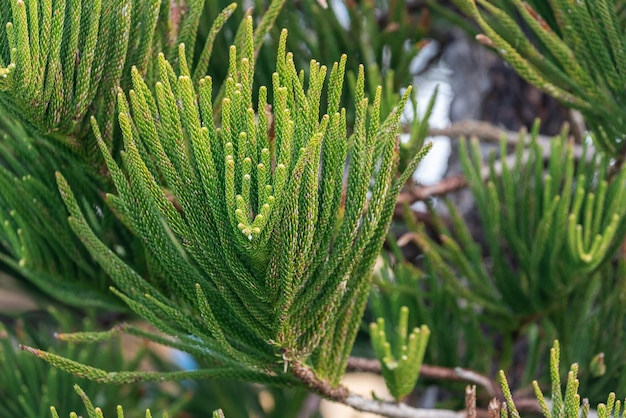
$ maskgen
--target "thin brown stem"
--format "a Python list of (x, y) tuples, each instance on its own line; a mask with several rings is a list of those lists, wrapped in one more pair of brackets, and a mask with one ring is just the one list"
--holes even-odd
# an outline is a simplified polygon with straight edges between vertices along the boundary
[[(472, 370), (467, 370), (459, 367), (451, 368), (442, 367), (423, 364), (420, 370), (420, 377), (423, 378), (460, 381), (464, 381), (478, 385), (484, 388), (490, 397), (499, 397), (501, 392), (497, 383), (488, 377)], [(349, 371), (365, 371), (380, 374), (381, 370), (379, 361), (375, 359), (371, 359), (354, 357), (349, 357), (347, 366)]]
[(440, 196), (463, 188), (467, 186), (467, 181), (464, 175), (458, 175), (443, 179), (439, 182), (433, 185), (418, 187), (413, 187), (406, 190), (401, 193), (398, 198), (398, 203), (411, 203), (428, 199), (432, 197)]
[[(452, 138), (461, 137), (476, 137), (483, 141), (492, 142), (498, 142), (504, 137), (509, 145), (515, 145), (521, 140), (527, 140), (529, 134), (523, 130), (520, 132), (516, 132), (503, 129), (484, 121), (467, 120), (464, 120), (453, 123), (445, 128), (432, 128), (428, 131), (430, 136), (447, 136)], [(537, 135), (537, 142), (542, 148), (544, 153), (544, 157), (549, 156), (551, 142), (553, 137), (542, 135)], [(583, 154), (583, 147), (578, 144), (572, 144), (573, 148), (573, 155), (575, 159), (580, 159)], [(591, 148), (587, 154), (593, 155)]]
[(477, 418), (476, 401), (476, 385), (467, 385), (465, 391), (466, 418)]

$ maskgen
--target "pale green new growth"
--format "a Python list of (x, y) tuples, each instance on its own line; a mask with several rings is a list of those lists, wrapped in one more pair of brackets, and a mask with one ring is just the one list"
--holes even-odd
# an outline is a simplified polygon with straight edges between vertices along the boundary
[[(307, 82), (294, 66), (292, 54), (285, 51), (286, 30), (281, 36), (272, 88), (273, 103), (269, 107), (266, 87), (258, 89), (258, 102), (253, 103), (254, 45), (251, 17), (245, 20), (242, 31), (241, 48), (231, 47), (229, 69), (217, 122), (213, 121), (212, 78), (204, 77), (194, 86), (183, 45), (179, 49), (179, 77), (163, 55), (159, 55), (157, 81), (153, 87), (145, 83), (138, 71), (132, 69), (132, 91), (118, 94), (119, 121), (124, 140), (121, 167), (111, 156), (94, 120), (93, 129), (118, 194), (107, 196), (107, 202), (132, 232), (143, 240), (153, 276), (146, 281), (94, 236), (62, 174), (57, 175), (59, 188), (70, 214), (70, 225), (117, 286), (112, 290), (135, 312), (175, 339), (167, 340), (158, 335), (145, 336), (191, 353), (208, 368), (168, 375), (132, 372), (108, 373), (42, 352), (36, 354), (60, 367), (100, 381), (123, 382), (145, 379), (219, 376), (283, 384), (296, 381), (290, 372), (290, 362), (308, 363), (318, 379), (337, 384), (342, 376), (369, 292), (371, 269), (388, 230), (399, 190), (428, 148), (419, 152), (400, 177), (395, 177), (399, 160), (397, 134), (401, 112), (411, 92), (410, 88), (386, 121), (379, 121), (380, 87), (371, 103), (364, 95), (364, 70), (359, 71), (356, 87), (356, 120), (352, 134), (348, 136), (344, 109), (339, 108), (344, 76), (345, 57), (329, 71), (327, 115), (318, 114), (327, 67), (312, 61)], [(92, 333), (70, 337), (75, 340), (94, 340)]]
[(408, 334), (408, 316), (409, 312), (407, 307), (401, 307), (400, 321), (395, 332), (394, 345), (388, 341), (385, 331), (385, 323), (384, 318), (378, 318), (377, 323), (370, 323), (370, 335), (375, 353), (382, 366), (382, 373), (389, 391), (398, 402), (412, 391), (417, 381), (423, 360), (430, 333), (429, 328), (425, 325), (414, 329)]
[[(574, 418), (588, 418), (590, 411), (589, 400), (581, 398), (578, 392), (579, 382), (577, 378), (578, 370), (578, 365), (573, 363), (568, 373), (566, 382), (565, 393), (562, 392), (559, 368), (560, 352), (558, 341), (555, 341), (550, 353), (550, 373), (552, 385), (551, 394), (551, 407), (550, 407), (537, 381), (533, 381), (534, 391), (543, 416), (547, 418), (569, 417)], [(597, 407), (597, 418), (624, 418), (626, 414), (621, 411), (621, 401), (616, 399), (615, 393), (610, 393), (606, 404), (600, 403)], [(505, 418), (510, 417), (520, 417), (512, 397), (504, 372), (501, 370), (499, 374), (501, 385), (506, 402), (501, 411), (501, 416)]]
[[(504, 373), (501, 369), (498, 375), (504, 397), (506, 402), (503, 406), (501, 413), (501, 416), (515, 418), (520, 418), (520, 415), (513, 401), (512, 394)], [(504, 415), (502, 415), (503, 411)]]

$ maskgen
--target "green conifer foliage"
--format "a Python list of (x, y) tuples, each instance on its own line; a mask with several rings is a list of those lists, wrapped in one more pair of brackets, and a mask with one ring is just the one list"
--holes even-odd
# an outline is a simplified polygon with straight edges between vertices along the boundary
[[(626, 170), (621, 170), (612, 180), (609, 175), (611, 159), (597, 154), (590, 156), (585, 145), (577, 163), (565, 133), (553, 139), (550, 146), (548, 165), (544, 170), (544, 150), (536, 141), (538, 127), (535, 125), (527, 151), (524, 140), (519, 140), (512, 161), (504, 161), (496, 167), (493, 154), (488, 168), (483, 166), (478, 143), (462, 141), (460, 153), (464, 170), (475, 198), (484, 229), (486, 250), (492, 262), (487, 267), (483, 261), (483, 250), (471, 235), (467, 225), (451, 206), (453, 228), (447, 228), (439, 218), (437, 224), (440, 242), (434, 241), (421, 231), (418, 241), (432, 264), (460, 295), (478, 303), (506, 328), (514, 327), (541, 312), (559, 310), (563, 299), (591, 285), (594, 273), (611, 262), (626, 232)], [(468, 281), (466, 286), (454, 278), (452, 268), (457, 269)], [(502, 140), (500, 154), (506, 156), (506, 141)], [(488, 181), (484, 183), (482, 173), (488, 169)]]
[[(191, 0), (182, 5), (174, 0), (9, 0), (0, 2), (0, 23), (7, 28), (0, 36), (0, 103), (6, 109), (41, 132), (52, 136), (75, 151), (89, 152), (95, 149), (95, 141), (85, 142), (85, 136), (89, 131), (89, 118), (92, 114), (104, 125), (106, 141), (110, 141), (115, 114), (116, 93), (118, 86), (129, 87), (131, 66), (135, 66), (142, 75), (151, 74), (157, 51), (176, 57), (179, 41), (193, 47), (205, 0)], [(215, 19), (213, 32), (218, 31), (237, 5), (231, 4)], [(204, 45), (203, 63), (209, 63), (211, 41)], [(171, 15), (179, 16), (175, 21)]]
[[(579, 148), (575, 159), (573, 145), (569, 143), (565, 132), (542, 146), (537, 140), (538, 125), (534, 127), (529, 145), (522, 135), (511, 156), (497, 162), (492, 154), (489, 165), (483, 164), (478, 141), (461, 141), (460, 155), (466, 177), (476, 201), (482, 228), (482, 245), (471, 233), (468, 225), (450, 203), (450, 225), (433, 211), (438, 237), (430, 237), (422, 226), (413, 228), (415, 239), (426, 255), (427, 271), (437, 275), (447, 286), (447, 291), (468, 302), (473, 312), (479, 312), (480, 320), (508, 340), (501, 354), (506, 360), (512, 353), (508, 351), (521, 336), (529, 341), (529, 353), (523, 378), (529, 381), (537, 372), (541, 347), (536, 331), (562, 340), (566, 361), (579, 361), (584, 372), (580, 381), (591, 396), (604, 396), (607, 388), (621, 387), (625, 382), (621, 368), (626, 352), (618, 341), (624, 330), (624, 264), (615, 260), (621, 258), (620, 247), (626, 234), (626, 171), (622, 170), (610, 178), (611, 158), (599, 154), (591, 155), (586, 145)], [(590, 361), (602, 350), (613, 366), (605, 376), (598, 380), (588, 372)], [(499, 155), (506, 155), (507, 147), (503, 139)], [(484, 344), (477, 338), (473, 338), (473, 345)]]
[[(556, 339), (550, 351), (549, 370), (551, 385), (551, 398), (549, 404), (537, 380), (533, 382), (534, 391), (542, 415), (546, 418), (567, 417), (574, 417), (587, 418), (591, 416), (602, 418), (624, 418), (626, 413), (623, 409), (624, 402), (618, 399), (614, 392), (609, 393), (606, 403), (598, 403), (595, 415), (591, 415), (589, 398), (581, 398), (579, 392), (579, 367), (576, 362), (571, 365), (563, 386), (561, 382), (560, 365), (560, 343)], [(505, 373), (501, 370), (499, 374), (499, 378), (505, 401), (499, 404), (500, 417), (505, 418), (521, 417), (515, 404)]]
[(57, 189), (54, 174), (55, 170), (63, 170), (71, 179), (73, 187), (82, 192), (81, 206), (101, 237), (107, 236), (107, 242), (119, 242), (120, 235), (131, 240), (126, 241), (123, 248), (127, 255), (132, 254), (132, 236), (115, 224), (119, 223), (106, 208), (98, 193), (102, 182), (92, 172), (92, 168), (71, 153), (64, 153), (45, 140), (33, 135), (21, 124), (1, 112), (2, 118), (0, 127), (0, 260), (8, 267), (35, 285), (49, 296), (73, 306), (123, 309), (123, 305), (106, 291), (111, 282), (96, 263), (70, 228), (66, 218), (66, 211)]
[(385, 329), (385, 321), (383, 317), (379, 317), (376, 322), (370, 323), (370, 335), (375, 354), (381, 364), (381, 371), (388, 389), (394, 398), (399, 401), (413, 390), (418, 378), (431, 330), (425, 325), (413, 328), (410, 333), (408, 325), (409, 309), (403, 305), (400, 310), (400, 320), (394, 332), (393, 338), (387, 337)]
[[(344, 77), (345, 58), (333, 65), (328, 78), (328, 114), (319, 115), (321, 93), (328, 69), (313, 60), (306, 83), (303, 73), (296, 70), (291, 53), (285, 51), (287, 31), (282, 32), (272, 87), (273, 103), (269, 107), (266, 87), (259, 88), (257, 103), (253, 103), (254, 43), (251, 17), (245, 20), (242, 48), (231, 47), (228, 77), (217, 123), (213, 121), (212, 78), (203, 77), (195, 87), (187, 64), (184, 45), (180, 45), (178, 76), (163, 55), (159, 55), (159, 75), (153, 91), (136, 69), (132, 71), (133, 90), (118, 95), (119, 120), (124, 139), (121, 166), (113, 160), (94, 120), (93, 128), (118, 194), (107, 196), (107, 202), (129, 229), (142, 239), (153, 268), (149, 280), (138, 275), (94, 235), (62, 173), (57, 176), (59, 188), (70, 213), (69, 224), (115, 283), (114, 291), (132, 310), (175, 339), (170, 341), (154, 334), (157, 341), (188, 351), (210, 366), (206, 369), (187, 373), (191, 376), (223, 376), (285, 384), (296, 380), (288, 372), (292, 362), (307, 363), (317, 378), (336, 384), (342, 375), (367, 300), (371, 269), (387, 232), (399, 190), (428, 148), (419, 152), (399, 178), (396, 174), (399, 158), (397, 134), (402, 109), (410, 94), (410, 88), (387, 120), (380, 121), (381, 87), (371, 103), (364, 95), (365, 75), (361, 67), (356, 84), (356, 121), (352, 134), (347, 136), (345, 110), (339, 107)], [(165, 378), (165, 374), (107, 373), (36, 350), (36, 354), (61, 367), (98, 380), (116, 382)], [(169, 377), (179, 378), (187, 374), (178, 373)]]
[[(95, 116), (103, 130), (103, 136), (108, 146), (117, 150), (121, 135), (115, 126), (117, 86), (130, 87), (131, 62), (137, 65), (133, 68), (148, 79), (158, 72), (157, 50), (178, 61), (178, 40), (184, 40), (193, 47), (198, 42), (200, 54), (193, 67), (196, 74), (201, 74), (208, 67), (215, 37), (236, 7), (235, 2), (223, 9), (210, 23), (210, 36), (196, 39), (196, 29), (205, 0), (180, 2), (165, 0), (137, 1), (125, 0), (73, 1), (6, 1), (0, 2), (0, 20), (7, 25), (9, 39), (0, 34), (0, 68), (0, 95), (1, 134), (0, 157), (0, 245), (3, 249), (0, 259), (40, 289), (57, 299), (74, 306), (96, 306), (120, 309), (120, 301), (107, 291), (110, 282), (67, 224), (65, 207), (59, 195), (54, 175), (55, 171), (62, 170), (75, 190), (80, 190), (80, 205), (96, 234), (136, 269), (145, 269), (142, 251), (135, 252), (136, 241), (106, 207), (100, 195), (112, 188), (88, 121), (90, 116)], [(260, 47), (260, 39), (266, 34), (283, 4), (283, 0), (273, 0), (255, 32), (256, 50)], [(71, 61), (68, 53), (74, 49)]]

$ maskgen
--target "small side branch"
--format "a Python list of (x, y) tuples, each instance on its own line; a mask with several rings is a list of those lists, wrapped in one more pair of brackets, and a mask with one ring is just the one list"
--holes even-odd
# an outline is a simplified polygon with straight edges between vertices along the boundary
[(435, 184), (427, 186), (409, 188), (401, 193), (398, 198), (398, 203), (401, 204), (407, 203), (411, 204), (417, 201), (421, 201), (426, 200), (432, 197), (441, 196), (463, 188), (467, 186), (467, 181), (464, 175), (458, 175), (446, 178)]
[[(525, 132), (517, 132), (505, 130), (487, 122), (472, 120), (463, 120), (453, 123), (445, 128), (432, 128), (428, 131), (430, 136), (468, 137), (476, 137), (483, 141), (492, 142), (499, 142), (504, 136), (509, 145), (513, 146), (521, 140), (529, 141), (529, 134)], [(550, 144), (552, 141), (552, 137), (544, 135), (537, 135), (537, 143), (542, 147), (544, 154), (544, 158), (549, 156), (550, 148)], [(580, 159), (583, 155), (583, 148), (580, 144), (573, 143), (573, 155), (575, 159)], [(590, 146), (587, 155), (593, 155), (593, 151)]]
[[(420, 370), (420, 377), (425, 378), (447, 380), (463, 381), (483, 387), (487, 392), (490, 397), (501, 397), (501, 392), (498, 385), (490, 378), (474, 371), (464, 369), (459, 367), (453, 368), (448, 368), (423, 364)], [(378, 360), (372, 359), (353, 357), (349, 357), (347, 367), (351, 371), (365, 371), (373, 373), (380, 374), (381, 367)]]

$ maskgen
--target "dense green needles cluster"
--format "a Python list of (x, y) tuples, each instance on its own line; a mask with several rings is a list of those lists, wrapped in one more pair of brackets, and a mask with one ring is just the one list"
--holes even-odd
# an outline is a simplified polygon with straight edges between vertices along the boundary
[(408, 325), (409, 309), (404, 305), (401, 309), (399, 323), (394, 338), (388, 338), (385, 331), (385, 318), (379, 317), (376, 323), (370, 323), (370, 332), (373, 346), (376, 356), (381, 362), (381, 370), (387, 386), (395, 399), (400, 400), (411, 392), (416, 384), (430, 334), (429, 328), (424, 325), (420, 328), (413, 328), (409, 334)]
[[(178, 44), (183, 43), (193, 53), (205, 0), (193, 0), (182, 3), (172, 0), (8, 0), (0, 2), (0, 23), (7, 28), (0, 36), (0, 95), (4, 108), (39, 131), (53, 137), (74, 151), (88, 153), (95, 151), (95, 142), (90, 134), (89, 118), (94, 116), (104, 127), (104, 139), (109, 145), (112, 141), (116, 109), (116, 92), (119, 87), (129, 88), (132, 66), (142, 75), (152, 79), (158, 71), (157, 53), (161, 53), (176, 63), (178, 59)], [(238, 5), (231, 3), (215, 18), (200, 54), (193, 67), (195, 79), (207, 72), (215, 37)], [(255, 33), (255, 45), (257, 49), (275, 19), (284, 1), (273, 1)]]
[[(178, 77), (163, 56), (159, 56), (159, 75), (153, 94), (137, 72), (133, 71), (133, 89), (129, 91), (129, 105), (123, 93), (118, 94), (119, 120), (124, 139), (121, 167), (112, 159), (94, 121), (95, 133), (118, 193), (107, 197), (107, 203), (144, 244), (154, 277), (148, 283), (94, 236), (62, 174), (57, 175), (61, 193), (71, 214), (70, 225), (117, 286), (113, 290), (137, 313), (177, 340), (171, 344), (194, 354), (222, 374), (270, 381), (289, 372), (289, 363), (308, 361), (316, 376), (337, 384), (345, 366), (369, 292), (369, 274), (385, 236), (400, 188), (425, 151), (418, 154), (401, 178), (394, 174), (399, 160), (396, 134), (401, 111), (395, 111), (384, 121), (379, 121), (380, 88), (370, 108), (364, 94), (364, 76), (362, 68), (357, 79), (357, 117), (352, 134), (347, 138), (345, 111), (339, 108), (345, 60), (335, 63), (328, 78), (328, 115), (318, 115), (320, 94), (326, 77), (326, 67), (312, 61), (307, 86), (285, 49), (286, 31), (282, 34), (272, 88), (273, 104), (268, 106), (266, 88), (260, 87), (255, 114), (252, 87), (254, 64), (252, 21), (248, 19), (243, 51), (233, 47), (219, 124), (214, 125), (211, 78), (200, 79), (196, 94), (181, 44), (179, 65), (182, 73)], [(402, 109), (410, 93), (410, 88), (397, 108)]]

